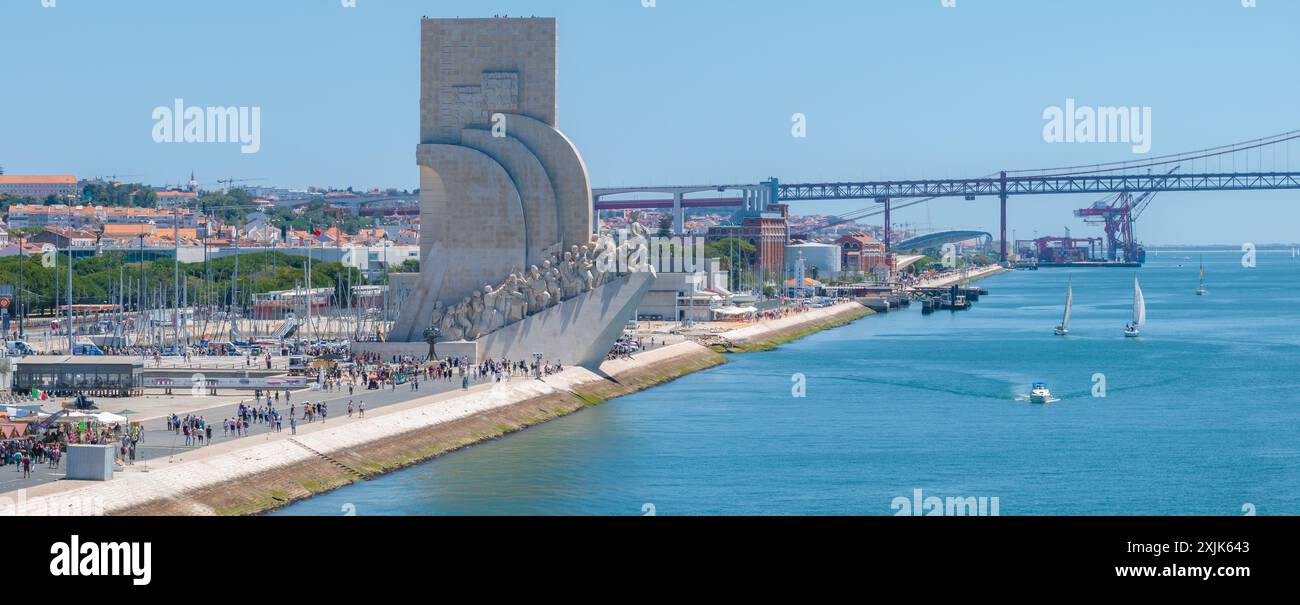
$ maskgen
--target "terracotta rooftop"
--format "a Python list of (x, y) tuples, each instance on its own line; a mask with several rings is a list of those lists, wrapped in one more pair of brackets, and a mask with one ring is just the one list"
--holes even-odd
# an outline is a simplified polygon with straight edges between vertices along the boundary
[(63, 184), (71, 184), (75, 185), (77, 181), (76, 177), (71, 175), (0, 175), (0, 184), (48, 184), (52, 183)]

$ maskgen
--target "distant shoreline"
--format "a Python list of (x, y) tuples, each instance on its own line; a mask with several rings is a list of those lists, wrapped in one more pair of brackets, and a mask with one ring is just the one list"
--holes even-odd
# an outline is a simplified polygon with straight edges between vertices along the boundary
[[(1242, 249), (1242, 244), (1229, 245), (1225, 244), (1217, 245), (1182, 245), (1160, 246), (1147, 246), (1146, 251), (1171, 252), (1235, 252), (1240, 253)], [(1288, 252), (1293, 248), (1300, 248), (1300, 244), (1259, 244), (1254, 246), (1256, 251), (1273, 251)]]

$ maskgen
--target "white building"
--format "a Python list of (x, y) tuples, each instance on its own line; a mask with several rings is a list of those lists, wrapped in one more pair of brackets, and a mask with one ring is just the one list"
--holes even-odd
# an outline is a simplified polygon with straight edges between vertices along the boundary
[(732, 294), (727, 289), (728, 272), (722, 269), (720, 259), (705, 260), (705, 270), (697, 272), (659, 272), (650, 290), (643, 299), (637, 311), (638, 317), (650, 320), (683, 321), (689, 318), (695, 321), (713, 321), (712, 309), (729, 304)]
[(795, 274), (796, 263), (801, 256), (804, 260), (806, 275), (824, 281), (838, 276), (842, 271), (841, 247), (833, 244), (811, 243), (787, 244), (785, 251), (786, 275), (791, 276)]

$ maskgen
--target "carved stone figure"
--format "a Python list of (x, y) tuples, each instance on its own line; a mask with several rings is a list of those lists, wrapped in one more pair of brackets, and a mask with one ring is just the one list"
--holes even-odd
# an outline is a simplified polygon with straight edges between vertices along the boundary
[(518, 274), (512, 273), (503, 288), (504, 292), (499, 292), (499, 302), (504, 308), (503, 317), (507, 325), (520, 321), (526, 316), (528, 303), (525, 295), (521, 291), (521, 282)]
[(461, 327), (460, 316), (462, 312), (462, 306), (459, 304), (447, 308), (441, 323), (441, 332), (444, 339), (452, 341), (463, 340), (464, 332)]
[(529, 285), (533, 293), (534, 297), (530, 304), (530, 313), (535, 313), (547, 307), (551, 304), (551, 296), (545, 276), (536, 265), (532, 266), (529, 278)]
[(578, 258), (578, 270), (579, 276), (583, 283), (583, 287), (584, 291), (590, 291), (596, 287), (596, 280), (594, 272), (595, 264), (592, 258), (591, 252), (587, 246), (582, 246)]
[(482, 334), (481, 327), (484, 317), (485, 308), (483, 300), (483, 292), (475, 290), (470, 297), (468, 307), (469, 311), (468, 316), (469, 327), (466, 331), (467, 336), (466, 340), (477, 340)]
[(471, 299), (467, 296), (462, 302), (457, 305), (454, 319), (456, 328), (460, 335), (456, 340), (472, 340), (473, 320), (473, 311)]
[(482, 295), (482, 299), (484, 307), (480, 321), (478, 325), (481, 333), (485, 334), (490, 333), (500, 328), (504, 323), (504, 314), (500, 312), (498, 305), (500, 297), (498, 291), (504, 291), (504, 284), (499, 290), (495, 289), (489, 284), (485, 284)]
[(431, 338), (441, 338), (442, 334), (442, 322), (447, 312), (440, 301), (436, 303), (428, 325), (430, 329), (426, 329), (425, 336), (427, 341)]
[(546, 287), (546, 291), (551, 295), (547, 306), (557, 304), (563, 300), (563, 294), (560, 284), (560, 272), (550, 260), (543, 262), (543, 270)]
[(560, 278), (563, 295), (566, 300), (574, 297), (582, 292), (582, 283), (579, 279), (578, 265), (573, 252), (566, 252), (565, 257), (560, 266)]

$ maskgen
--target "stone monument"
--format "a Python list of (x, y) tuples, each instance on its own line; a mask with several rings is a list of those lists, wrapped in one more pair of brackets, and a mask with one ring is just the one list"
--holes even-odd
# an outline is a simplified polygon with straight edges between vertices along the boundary
[[(387, 339), (391, 343), (430, 343), (468, 357), (465, 352), (523, 361), (536, 352), (567, 364), (598, 365), (654, 280), (653, 273), (608, 275), (594, 267), (598, 249), (605, 244), (594, 238), (591, 188), (585, 163), (574, 144), (557, 129), (557, 23), (551, 18), (426, 19), (421, 22), (421, 78), (420, 143), (415, 154), (420, 173), (421, 273)], [(549, 343), (548, 350), (531, 350)]]

